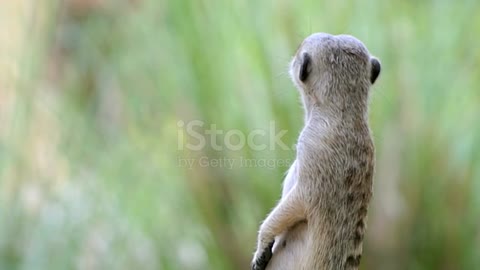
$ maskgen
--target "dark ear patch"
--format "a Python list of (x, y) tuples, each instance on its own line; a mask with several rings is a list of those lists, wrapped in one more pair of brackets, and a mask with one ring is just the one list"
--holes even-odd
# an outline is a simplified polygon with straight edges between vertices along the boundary
[(299, 76), (300, 81), (305, 82), (307, 79), (311, 71), (311, 58), (309, 54), (305, 52), (304, 54), (303, 52), (300, 69)]
[(374, 83), (378, 77), (380, 73), (381, 69), (381, 65), (378, 59), (374, 57), (373, 56), (370, 60), (371, 64), (371, 73), (370, 80), (373, 85)]

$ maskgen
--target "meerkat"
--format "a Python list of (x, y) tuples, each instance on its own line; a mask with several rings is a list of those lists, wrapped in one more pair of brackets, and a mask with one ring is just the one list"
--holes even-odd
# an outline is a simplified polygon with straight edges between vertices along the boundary
[(354, 37), (347, 35), (332, 35), (324, 33), (316, 33), (306, 38), (299, 47), (290, 65), (290, 75), (300, 94), (305, 112), (305, 124), (298, 139), (296, 147), (296, 158), (285, 179), (282, 197), (277, 205), (262, 223), (258, 235), (257, 248), (252, 263), (252, 270), (309, 270), (358, 269), (362, 253), (362, 246), (365, 230), (368, 205), (372, 196), (372, 181), (374, 169), (374, 146), (368, 122), (368, 108), (370, 87), (376, 81), (381, 69), (380, 61), (371, 55), (363, 43)]

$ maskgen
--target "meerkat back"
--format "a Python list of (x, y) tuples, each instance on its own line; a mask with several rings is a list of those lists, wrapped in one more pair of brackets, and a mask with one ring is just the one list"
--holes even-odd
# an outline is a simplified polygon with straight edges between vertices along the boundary
[[(290, 74), (301, 95), (305, 111), (305, 124), (297, 143), (297, 157), (286, 180), (295, 182), (287, 186), (291, 188), (260, 227), (257, 250), (252, 265), (252, 269), (265, 269), (270, 262), (268, 269), (302, 269), (306, 270), (319, 269), (357, 269), (361, 259), (363, 237), (365, 232), (367, 208), (372, 194), (372, 182), (374, 167), (374, 147), (368, 123), (368, 103), (370, 88), (380, 73), (380, 63), (376, 58), (372, 57), (362, 42), (351, 36), (319, 33), (310, 36), (303, 41), (291, 63)], [(272, 255), (273, 241), (283, 241), (275, 243)]]

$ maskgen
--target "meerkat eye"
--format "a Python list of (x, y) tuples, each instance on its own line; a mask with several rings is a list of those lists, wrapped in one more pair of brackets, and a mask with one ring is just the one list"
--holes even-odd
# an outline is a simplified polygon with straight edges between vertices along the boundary
[(300, 81), (305, 82), (307, 79), (311, 71), (311, 58), (309, 54), (305, 52), (305, 53), (302, 54), (301, 64), (299, 73), (299, 77)]
[(378, 59), (374, 57), (373, 56), (370, 60), (371, 64), (371, 69), (370, 80), (373, 85), (374, 83), (378, 77), (380, 73), (381, 69), (381, 65)]

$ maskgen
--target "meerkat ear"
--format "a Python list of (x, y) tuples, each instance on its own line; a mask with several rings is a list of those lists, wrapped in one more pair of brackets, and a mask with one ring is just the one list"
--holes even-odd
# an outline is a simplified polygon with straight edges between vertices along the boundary
[(380, 73), (381, 69), (381, 65), (378, 59), (374, 57), (371, 57), (370, 61), (371, 63), (371, 71), (370, 80), (372, 84), (374, 84)]
[(302, 55), (301, 64), (299, 73), (299, 77), (300, 81), (305, 82), (307, 79), (311, 71), (311, 58), (309, 54), (305, 52)]

